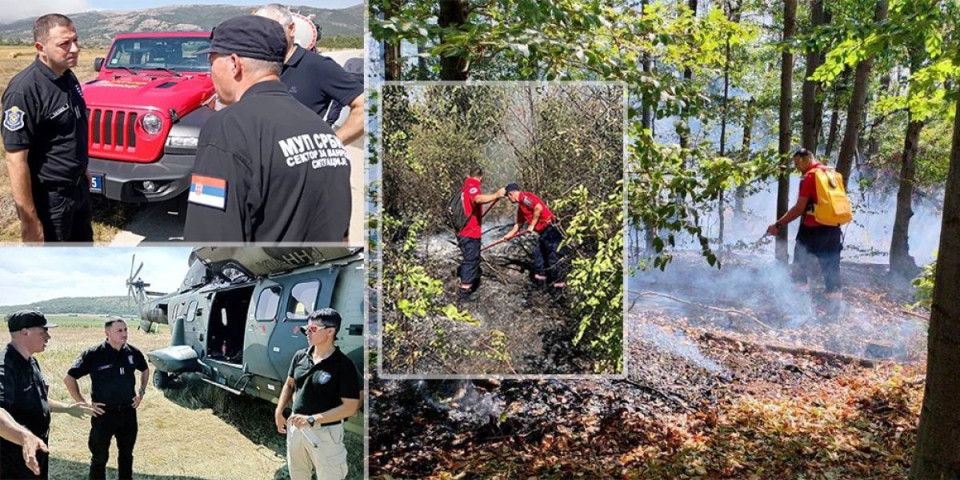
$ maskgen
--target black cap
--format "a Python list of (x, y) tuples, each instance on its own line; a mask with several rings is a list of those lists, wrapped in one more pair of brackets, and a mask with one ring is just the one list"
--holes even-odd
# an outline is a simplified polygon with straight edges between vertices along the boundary
[(505, 188), (505, 193), (509, 194), (510, 192), (515, 191), (519, 191), (520, 187), (515, 183), (509, 183)]
[(238, 54), (238, 56), (268, 61), (283, 62), (287, 48), (287, 40), (284, 30), (278, 22), (272, 19), (251, 15), (244, 15), (231, 18), (220, 23), (211, 33), (211, 43), (209, 48), (202, 50), (198, 53)]
[(21, 310), (9, 315), (8, 320), (9, 332), (15, 332), (27, 328), (38, 327), (53, 328), (58, 326), (55, 324), (49, 323), (43, 314), (34, 310)]

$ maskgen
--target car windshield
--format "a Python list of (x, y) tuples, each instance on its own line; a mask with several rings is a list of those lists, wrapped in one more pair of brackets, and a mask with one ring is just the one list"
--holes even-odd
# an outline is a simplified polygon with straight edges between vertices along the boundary
[(106, 67), (112, 69), (128, 68), (134, 70), (161, 70), (165, 69), (192, 72), (209, 71), (208, 54), (198, 54), (197, 52), (208, 47), (210, 42), (209, 38), (193, 37), (156, 37), (152, 38), (128, 38), (115, 40), (110, 56), (106, 62)]

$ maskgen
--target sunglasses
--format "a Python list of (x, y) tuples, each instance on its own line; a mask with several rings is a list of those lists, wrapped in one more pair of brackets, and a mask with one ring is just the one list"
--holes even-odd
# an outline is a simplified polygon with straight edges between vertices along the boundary
[(337, 328), (333, 326), (309, 324), (309, 325), (299, 327), (300, 331), (304, 334), (314, 333), (322, 329), (331, 328)]

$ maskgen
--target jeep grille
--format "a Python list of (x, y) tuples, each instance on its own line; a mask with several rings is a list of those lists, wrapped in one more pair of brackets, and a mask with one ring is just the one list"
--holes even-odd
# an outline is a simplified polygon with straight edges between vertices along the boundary
[(92, 111), (88, 109), (87, 113), (90, 120), (90, 134), (93, 144), (104, 146), (127, 147), (136, 147), (136, 140), (135, 127), (138, 113), (120, 110), (96, 108)]

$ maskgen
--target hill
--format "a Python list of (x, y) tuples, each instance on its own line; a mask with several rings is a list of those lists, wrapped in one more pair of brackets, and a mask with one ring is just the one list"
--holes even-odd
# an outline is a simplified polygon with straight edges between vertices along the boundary
[[(68, 14), (75, 24), (83, 46), (107, 46), (117, 33), (145, 31), (188, 31), (209, 30), (225, 19), (250, 12), (253, 7), (247, 6), (215, 5), (177, 5), (137, 11), (96, 11)], [(315, 14), (314, 21), (320, 28), (323, 37), (341, 36), (361, 38), (363, 34), (364, 16), (363, 4), (341, 9), (326, 9), (301, 6), (295, 6), (291, 9), (305, 15)], [(8, 43), (32, 43), (32, 29), (34, 17), (0, 25), (0, 41)]]
[(46, 314), (79, 313), (101, 315), (138, 315), (139, 311), (136, 305), (127, 306), (127, 296), (108, 296), (106, 297), (64, 297), (36, 302), (29, 304), (0, 306), (0, 315), (5, 316), (13, 312), (24, 309), (37, 309)]

